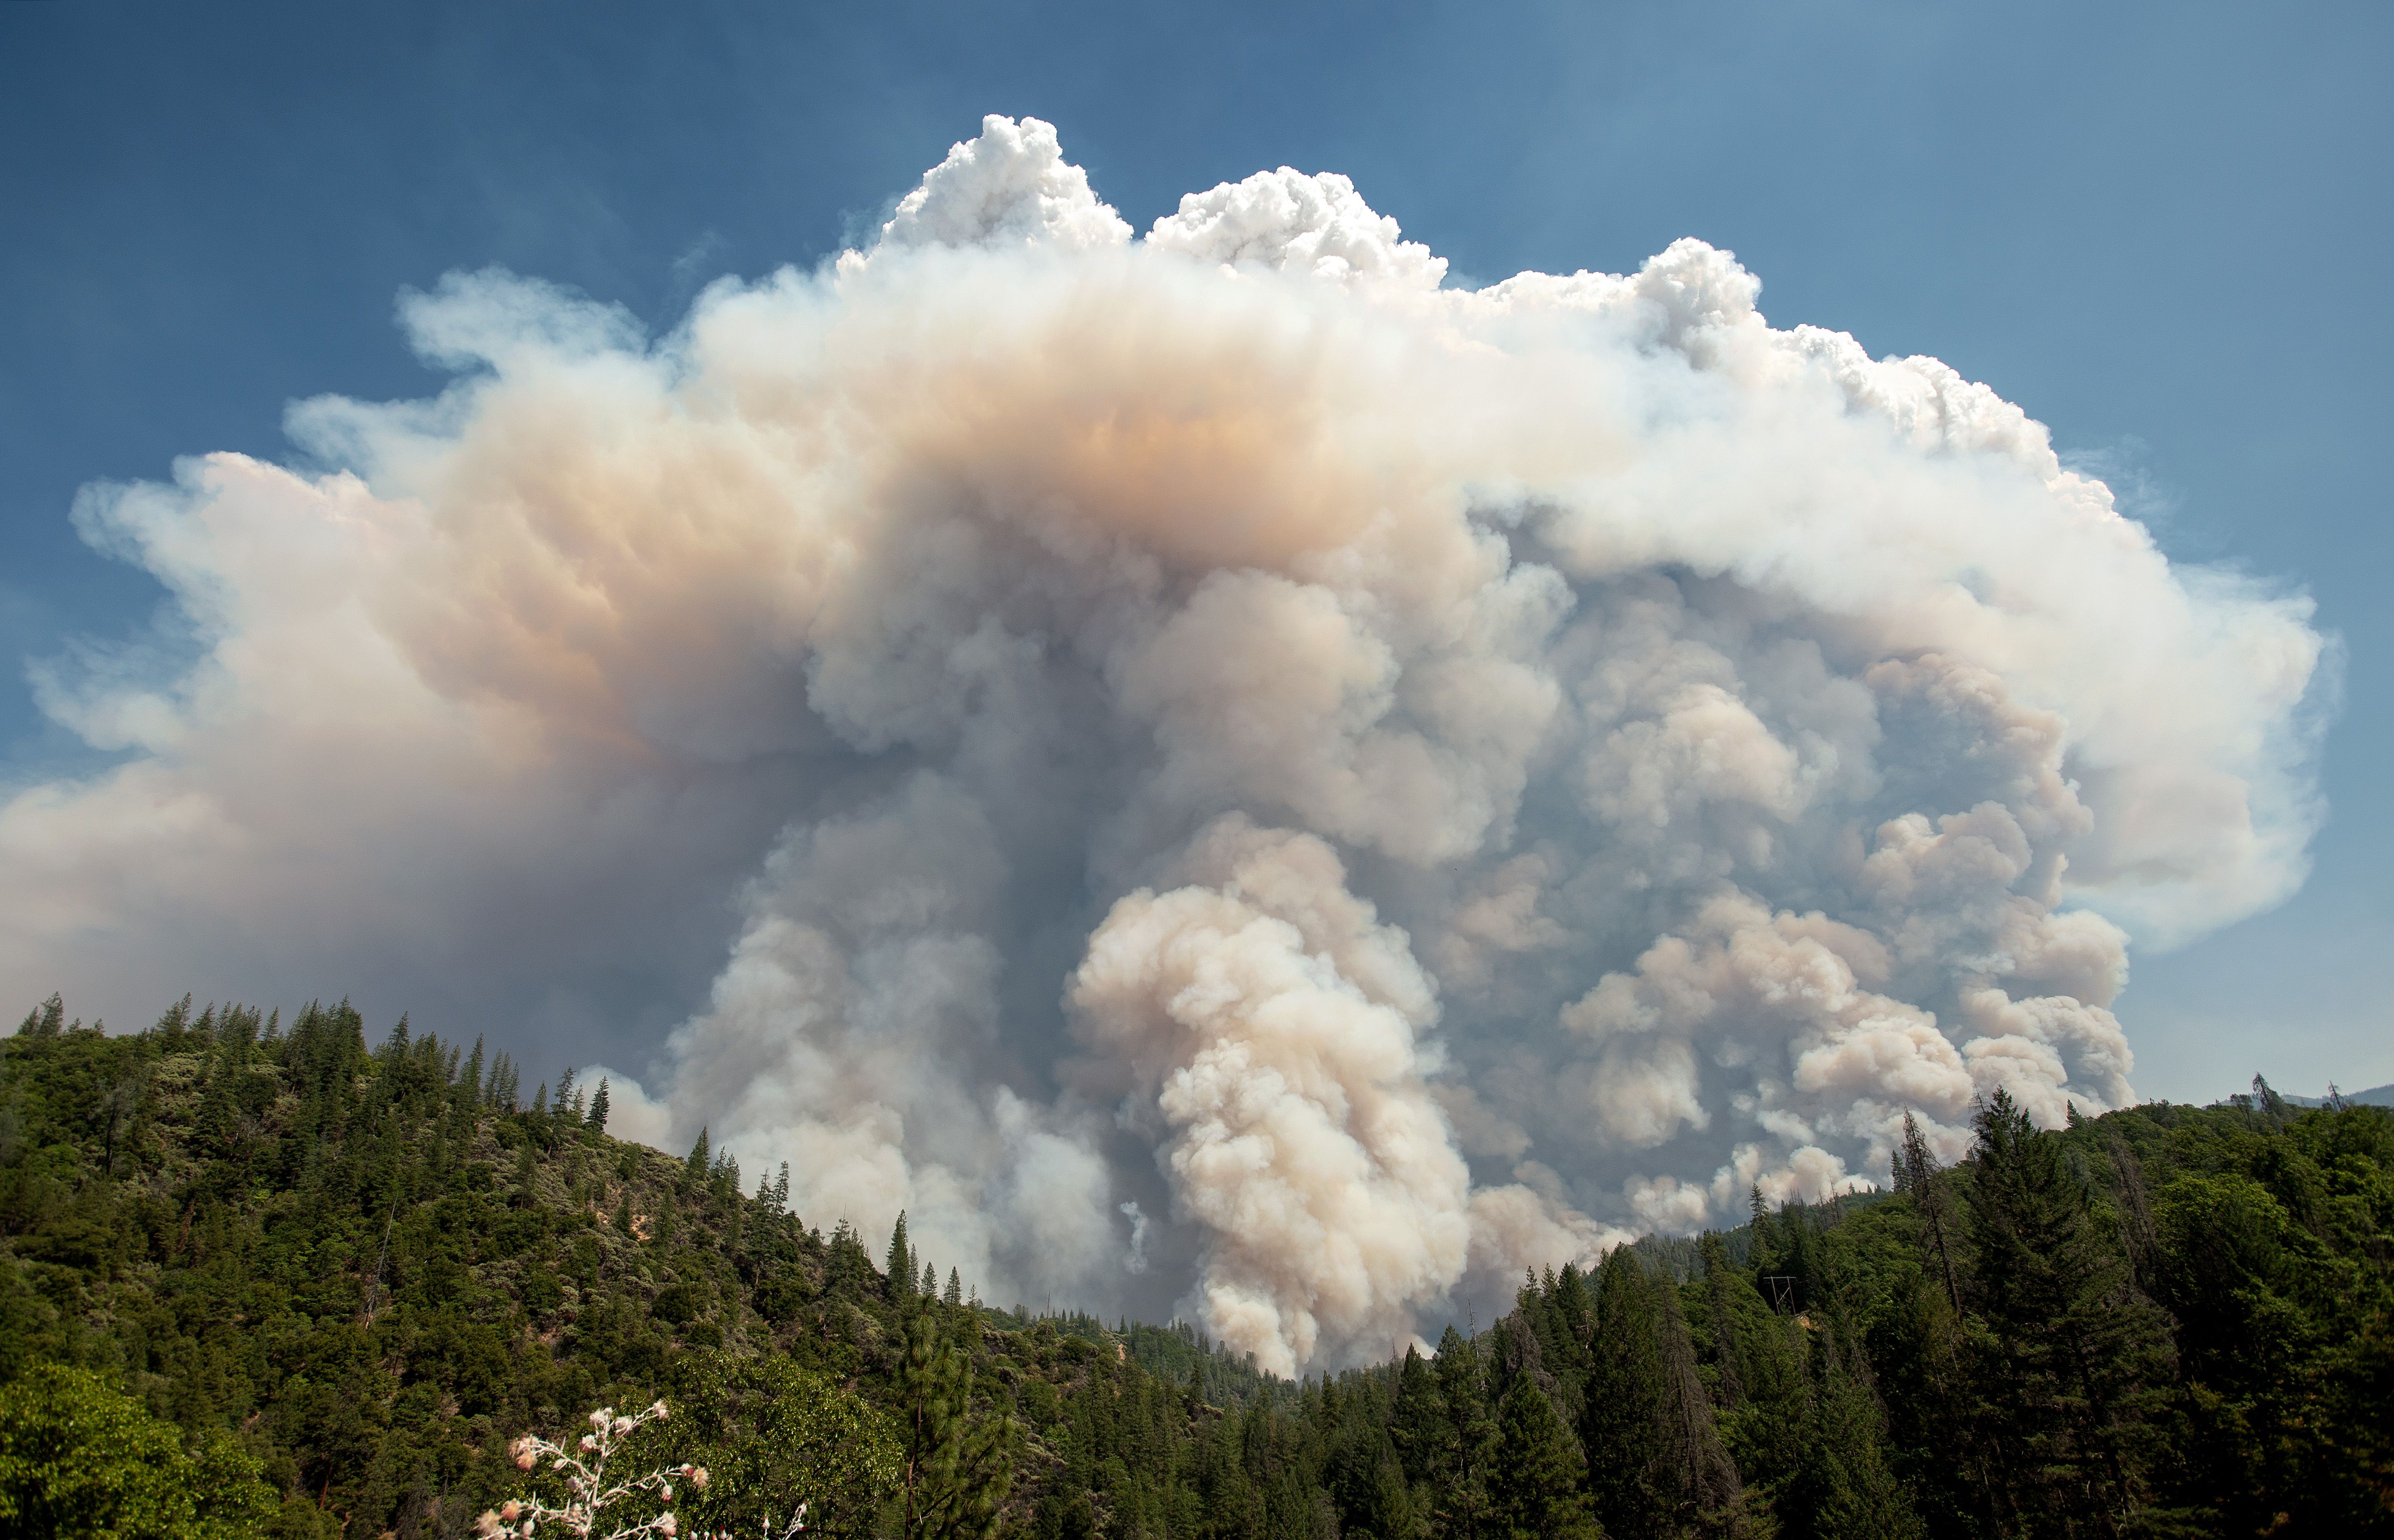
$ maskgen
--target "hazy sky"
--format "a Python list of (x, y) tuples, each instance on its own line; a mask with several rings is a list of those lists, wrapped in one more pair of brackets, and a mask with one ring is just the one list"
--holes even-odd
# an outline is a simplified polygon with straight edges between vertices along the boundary
[[(2384, 791), (2394, 626), (2377, 595), (2394, 551), (2380, 462), (2394, 336), (2386, 279), (2394, 19), (2382, 6), (1375, 6), (923, 7), (419, 5), (378, 9), (52, 3), (0, 5), (0, 652), (18, 661), (141, 626), (162, 590), (81, 545), (66, 515), (86, 481), (164, 476), (176, 455), (225, 448), (285, 458), (284, 403), (329, 390), (372, 400), (435, 389), (392, 322), (399, 291), (493, 263), (577, 287), (666, 325), (707, 279), (816, 261), (856, 235), (989, 112), (1047, 118), (1103, 195), (1141, 230), (1188, 191), (1277, 165), (1340, 172), (1471, 284), (1527, 269), (1627, 270), (1682, 234), (1731, 249), (1763, 279), (1766, 314), (1852, 332), (1872, 353), (1934, 353), (2047, 422), (2063, 452), (2091, 459), (2180, 561), (2222, 562), (2308, 590), (2345, 650), (2343, 705), (2328, 739), (2316, 875), (2295, 902), (2175, 954), (2141, 953), (2122, 1006), (2145, 1095), (2209, 1099), (2259, 1070), (2292, 1090), (2394, 1081), (2379, 960), (2394, 953), (2394, 812)], [(0, 683), (0, 730), (15, 782), (89, 762), (12, 668)]]

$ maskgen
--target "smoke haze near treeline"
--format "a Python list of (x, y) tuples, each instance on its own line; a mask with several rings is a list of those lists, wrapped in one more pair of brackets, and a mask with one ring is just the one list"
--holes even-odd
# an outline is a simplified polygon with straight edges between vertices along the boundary
[(413, 345), (456, 379), (432, 401), (298, 403), (292, 467), (220, 454), (179, 464), (172, 483), (92, 487), (73, 511), (88, 540), (157, 575), (173, 598), (151, 633), (37, 665), (44, 707), (117, 763), (101, 774), (16, 787), (0, 813), (0, 974), (130, 1025), (199, 979), (246, 998), (353, 988), (436, 1025), (578, 1045), (613, 1065), (617, 1129), (674, 1147), (705, 1127), (753, 1171), (790, 1161), (797, 1212), (883, 1231), (902, 1207), (922, 1252), (995, 1297), (1192, 1317), (1275, 1371), (1382, 1353), (1454, 1310), (1493, 1311), (1521, 1274), (1651, 1228), (1682, 1231), (1878, 1177), (1907, 1109), (1947, 1159), (1962, 1152), (1973, 1097), (2003, 1086), (2043, 1123), (2132, 1101), (2132, 1052), (2113, 1014), (2130, 941), (2177, 945), (2290, 894), (2320, 819), (2311, 757), (2330, 670), (2307, 599), (2218, 570), (2175, 567), (2024, 412), (1930, 358), (1876, 360), (1843, 333), (1770, 327), (1732, 256), (1689, 239), (1628, 275), (1531, 273), (1467, 292), (1341, 178), (1279, 170), (1211, 190), (1136, 236), (1036, 120), (993, 118), (900, 203), (868, 250), (707, 290), (672, 332), (504, 271), (454, 275), (400, 306)]

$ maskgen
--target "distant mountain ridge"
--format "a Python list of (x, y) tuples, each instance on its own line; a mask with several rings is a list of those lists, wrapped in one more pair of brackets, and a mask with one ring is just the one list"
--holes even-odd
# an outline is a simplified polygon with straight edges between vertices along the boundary
[[(2394, 1083), (2361, 1091), (2336, 1091), (2346, 1104), (2394, 1107)], [(2326, 1105), (2328, 1098), (2288, 1095), (2284, 1099), (2298, 1106), (2315, 1108)]]

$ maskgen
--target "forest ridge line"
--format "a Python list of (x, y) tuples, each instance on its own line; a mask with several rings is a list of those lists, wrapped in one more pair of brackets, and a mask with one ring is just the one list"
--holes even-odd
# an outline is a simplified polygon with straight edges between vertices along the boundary
[[(1190, 1328), (994, 1310), (914, 1249), (901, 1219), (878, 1262), (845, 1222), (824, 1233), (786, 1212), (786, 1176), (745, 1189), (737, 1164), (704, 1141), (679, 1159), (607, 1135), (604, 1086), (521, 1097), (513, 1065), (402, 1026), (371, 1047), (356, 1011), (311, 1005), (287, 1027), (251, 1009), (177, 1007), (149, 1031), (114, 1036), (70, 1020), (54, 998), (0, 1046), (0, 1504), (30, 1502), (22, 1452), (65, 1427), (114, 1427), (113, 1444), (183, 1473), (183, 1533), (452, 1535), (518, 1484), (505, 1448), (524, 1432), (554, 1433), (591, 1406), (674, 1399), (721, 1475), (707, 1497), (727, 1522), (812, 1489), (828, 1533), (1064, 1536), (1972, 1535), (2384, 1533), (2394, 1520), (2394, 1114), (2356, 1101), (2303, 1109), (2267, 1088), (2206, 1108), (2151, 1104), (2042, 1132), (2000, 1095), (1980, 1110), (1970, 1158), (1947, 1170), (1910, 1139), (1877, 1200), (1764, 1212), (1735, 1231), (1615, 1249), (1597, 1266), (1527, 1278), (1509, 1314), (1472, 1336), (1449, 1328), (1434, 1355), (1291, 1383), (1261, 1375)], [(933, 1402), (948, 1408), (943, 1463), (903, 1458)], [(915, 1502), (935, 1464), (945, 1498)]]

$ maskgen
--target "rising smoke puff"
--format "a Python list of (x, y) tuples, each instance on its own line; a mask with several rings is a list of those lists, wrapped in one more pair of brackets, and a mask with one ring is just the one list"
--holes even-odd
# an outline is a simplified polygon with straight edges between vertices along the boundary
[(1647, 1225), (1683, 1231), (1877, 1173), (1906, 1111), (1951, 1154), (1977, 1095), (2005, 1086), (2045, 1122), (2128, 1101), (2132, 1055), (2115, 1015), (2130, 938), (2179, 942), (2290, 893), (2317, 821), (2308, 698), (2322, 650), (2304, 599), (2168, 561), (2023, 412), (1930, 359), (1873, 359), (1843, 334), (1770, 327), (1730, 254), (1683, 240), (1630, 275), (1532, 273), (1467, 293), (1340, 178), (1278, 170), (1193, 196), (1138, 240), (1037, 121), (992, 118), (901, 201), (870, 250), (712, 290), (662, 339), (620, 312), (502, 272), (454, 276), (401, 307), (417, 350), (460, 375), (434, 402), (301, 404), (291, 427), (326, 475), (222, 454), (178, 466), (175, 484), (91, 488), (75, 509), (86, 536), (167, 585), (191, 655), (88, 646), (40, 673), (45, 707), (122, 762), (97, 775), (24, 785), (0, 810), (0, 965), (11, 985), (127, 1018), (192, 985), (248, 996), (330, 986), (638, 1068), (615, 1096), (640, 1126), (791, 1169), (800, 1214), (910, 1231), (991, 1296), (1196, 1315), (1276, 1369), (1374, 1353)]
[(1069, 990), (1085, 1041), (1122, 1071), (1125, 1105), (1151, 1125), (1180, 1213), (1204, 1230), (1202, 1313), (1227, 1340), (1256, 1349), (1267, 1369), (1287, 1375), (1311, 1357), (1320, 1339), (1386, 1341), (1411, 1334), (1414, 1305), (1445, 1293), (1461, 1276), (1467, 1253), (1469, 1174), (1424, 1082), (1414, 1034), (1435, 1017), (1435, 991), (1397, 932), (1347, 890), (1337, 855), (1313, 836), (1256, 829), (1235, 813), (1200, 836), (1188, 857), (1192, 882), (1160, 894), (1143, 888), (1119, 900), (1094, 935)]

